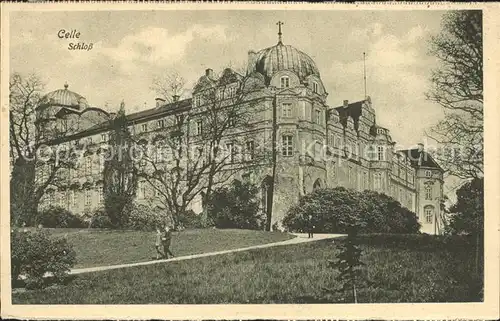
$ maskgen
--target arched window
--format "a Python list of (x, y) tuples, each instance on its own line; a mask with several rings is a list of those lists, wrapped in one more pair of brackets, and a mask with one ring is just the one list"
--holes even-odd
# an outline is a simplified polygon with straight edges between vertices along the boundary
[(427, 206), (424, 208), (425, 222), (429, 224), (433, 222), (433, 216), (434, 208), (431, 206)]
[(425, 176), (428, 177), (432, 177), (432, 172), (430, 170), (426, 170), (425, 172)]
[(322, 186), (321, 181), (319, 178), (314, 182), (313, 186), (313, 190), (320, 189)]
[(313, 82), (313, 91), (314, 93), (318, 93), (319, 91), (318, 89), (319, 87), (317, 82)]
[(290, 85), (289, 78), (288, 76), (282, 76), (280, 79), (281, 88), (289, 88)]

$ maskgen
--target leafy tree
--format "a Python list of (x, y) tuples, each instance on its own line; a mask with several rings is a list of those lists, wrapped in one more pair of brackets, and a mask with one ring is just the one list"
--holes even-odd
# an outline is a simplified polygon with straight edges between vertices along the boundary
[(253, 229), (257, 229), (261, 228), (264, 220), (263, 214), (259, 211), (258, 188), (249, 183), (243, 183), (235, 179), (229, 187), (222, 187), (214, 191), (207, 204), (209, 220), (218, 228), (230, 228)]
[(483, 63), (482, 12), (478, 10), (451, 11), (444, 16), (441, 33), (430, 40), (430, 53), (439, 59), (440, 67), (434, 71), (431, 78), (432, 88), (427, 94), (428, 99), (437, 103), (445, 109), (445, 117), (431, 131), (429, 136), (440, 144), (444, 151), (434, 154), (436, 158), (449, 174), (461, 178), (470, 178), (481, 177), (483, 173), (484, 151), (483, 136)]
[(291, 207), (284, 218), (283, 223), (288, 229), (296, 231), (303, 230), (306, 223), (303, 218), (312, 213), (314, 222), (318, 232), (331, 233), (347, 233), (348, 228), (345, 224), (349, 217), (355, 216), (359, 218), (363, 224), (360, 228), (361, 233), (417, 233), (420, 227), (415, 214), (406, 208), (402, 207), (400, 203), (389, 196), (380, 193), (369, 191), (359, 192), (341, 187), (334, 188), (319, 189), (302, 197), (297, 204)]
[(450, 209), (451, 217), (449, 227), (452, 234), (468, 234), (474, 237), (476, 242), (475, 272), (478, 273), (483, 250), (484, 224), (484, 178), (475, 178), (459, 188), (456, 193), (457, 197), (457, 201)]
[(124, 227), (127, 221), (127, 213), (130, 209), (136, 194), (137, 186), (137, 171), (134, 165), (133, 156), (130, 146), (131, 138), (125, 115), (124, 104), (122, 103), (119, 111), (116, 116), (111, 122), (110, 143), (108, 151), (108, 156), (104, 164), (103, 179), (104, 207), (113, 227)]

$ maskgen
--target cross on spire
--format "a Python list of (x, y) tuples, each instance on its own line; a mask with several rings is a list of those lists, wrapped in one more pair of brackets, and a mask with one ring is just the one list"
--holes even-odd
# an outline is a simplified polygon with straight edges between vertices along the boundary
[(279, 28), (278, 37), (279, 35), (279, 42), (277, 42), (281, 44), (282, 42), (282, 33), (281, 26), (284, 25), (284, 22), (280, 21), (278, 21), (277, 24)]

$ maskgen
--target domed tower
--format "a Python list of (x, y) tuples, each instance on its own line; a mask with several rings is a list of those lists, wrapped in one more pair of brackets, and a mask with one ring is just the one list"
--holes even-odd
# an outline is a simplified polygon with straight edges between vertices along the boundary
[(294, 47), (283, 43), (281, 29), (282, 22), (278, 22), (279, 30), (278, 34), (279, 38), (277, 44), (256, 52), (249, 51), (247, 70), (247, 76), (262, 79), (265, 86), (262, 94), (265, 100), (265, 110), (267, 122), (266, 133), (271, 133), (269, 138), (273, 143), (273, 155), (271, 175), (273, 183), (273, 194), (271, 223), (279, 225), (290, 205), (298, 201), (300, 196), (310, 192), (316, 188), (326, 187), (327, 178), (325, 157), (326, 131), (326, 113), (327, 109), (326, 100), (327, 94), (321, 79), (319, 70), (312, 58), (305, 53)]
[(41, 98), (39, 105), (36, 109), (38, 129), (42, 132), (42, 137), (47, 140), (53, 139), (62, 134), (67, 134), (67, 132), (73, 128), (71, 121), (72, 117), (68, 117), (69, 114), (79, 114), (84, 110), (89, 107), (86, 99), (82, 96), (72, 91), (68, 90), (68, 84), (64, 84), (64, 89), (60, 89), (50, 92)]

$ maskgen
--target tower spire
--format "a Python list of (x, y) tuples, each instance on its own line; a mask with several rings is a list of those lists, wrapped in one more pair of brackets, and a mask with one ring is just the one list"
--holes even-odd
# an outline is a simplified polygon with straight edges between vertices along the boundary
[(281, 21), (278, 21), (277, 23), (279, 30), (278, 34), (279, 38), (278, 41), (279, 39), (278, 43), (281, 44), (282, 44), (282, 31), (281, 26), (285, 23)]
[(367, 96), (367, 92), (366, 77), (366, 54), (367, 53), (363, 52), (363, 65), (364, 69), (363, 73), (364, 83), (364, 98), (365, 100)]

